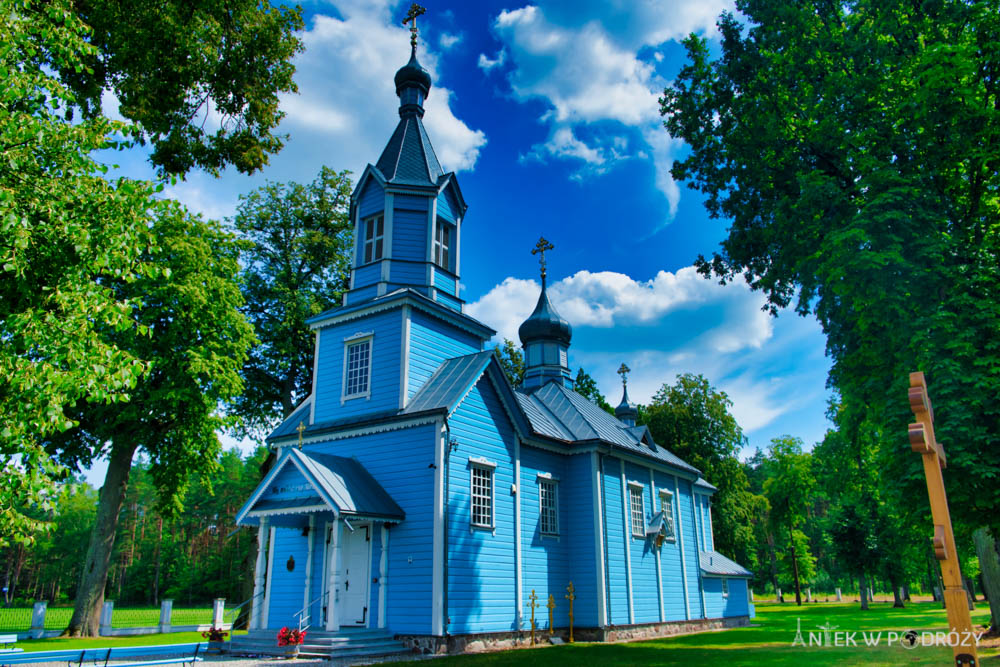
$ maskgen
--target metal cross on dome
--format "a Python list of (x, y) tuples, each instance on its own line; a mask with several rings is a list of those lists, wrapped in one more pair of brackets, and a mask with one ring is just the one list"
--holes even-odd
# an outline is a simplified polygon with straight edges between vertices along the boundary
[(411, 46), (415, 48), (417, 43), (417, 35), (416, 18), (426, 12), (425, 8), (416, 3), (412, 3), (405, 17), (401, 23), (405, 26), (409, 21), (411, 24), (410, 30), (411, 34)]
[(622, 378), (623, 386), (627, 386), (627, 374), (632, 370), (623, 362), (617, 372)]
[(546, 270), (545, 257), (544, 253), (548, 250), (554, 249), (553, 245), (543, 237), (540, 237), (534, 248), (531, 251), (533, 255), (541, 253), (540, 254), (541, 277), (544, 284), (546, 277)]

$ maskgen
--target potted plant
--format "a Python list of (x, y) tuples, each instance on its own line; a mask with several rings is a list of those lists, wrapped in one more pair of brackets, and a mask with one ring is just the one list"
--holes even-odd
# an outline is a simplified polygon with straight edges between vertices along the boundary
[(277, 645), (280, 647), (285, 647), (290, 658), (295, 659), (299, 653), (300, 646), (304, 641), (307, 632), (297, 629), (291, 629), (286, 626), (281, 628), (277, 635)]
[(204, 638), (208, 639), (208, 650), (219, 653), (225, 652), (224, 650), (226, 639), (229, 633), (220, 628), (212, 627), (208, 630), (201, 633)]

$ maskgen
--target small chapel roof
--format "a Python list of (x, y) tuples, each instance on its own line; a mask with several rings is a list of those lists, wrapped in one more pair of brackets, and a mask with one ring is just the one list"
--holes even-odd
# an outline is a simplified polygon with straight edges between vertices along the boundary
[(492, 350), (486, 351), (445, 360), (432, 376), (424, 384), (407, 404), (404, 413), (414, 413), (444, 408), (451, 409), (467, 394), (470, 388), (482, 374), (494, 355)]
[(752, 576), (752, 572), (730, 559), (715, 551), (699, 551), (699, 563), (701, 571), (705, 574), (720, 576), (727, 576), (748, 577)]

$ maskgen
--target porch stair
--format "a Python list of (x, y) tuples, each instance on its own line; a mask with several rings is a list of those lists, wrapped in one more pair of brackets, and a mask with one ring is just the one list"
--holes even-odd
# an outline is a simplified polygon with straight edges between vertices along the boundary
[[(304, 657), (337, 659), (344, 658), (362, 658), (402, 654), (410, 651), (400, 642), (395, 640), (392, 634), (383, 629), (377, 629), (342, 627), (338, 632), (331, 632), (309, 629), (306, 635), (306, 641), (300, 647), (299, 656)], [(235, 636), (230, 643), (229, 650), (232, 655), (266, 655), (283, 656), (287, 654), (286, 647), (277, 647), (276, 630), (252, 630), (248, 634)]]

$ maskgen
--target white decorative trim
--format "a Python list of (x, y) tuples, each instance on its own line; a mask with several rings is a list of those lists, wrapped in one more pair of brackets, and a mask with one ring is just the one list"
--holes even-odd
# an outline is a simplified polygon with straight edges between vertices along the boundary
[(468, 464), (471, 466), (475, 466), (487, 468), (496, 469), (497, 467), (497, 463), (489, 460), (482, 457), (478, 457), (470, 456), (468, 459)]
[(479, 457), (469, 457), (469, 459), (467, 467), (469, 471), (469, 483), (470, 503), (473, 503), (474, 473), (476, 469), (488, 471), (490, 476), (490, 489), (491, 493), (490, 506), (490, 524), (477, 524), (472, 522), (472, 506), (470, 505), (470, 532), (481, 531), (490, 531), (495, 537), (497, 522), (496, 483), (496, 463), (487, 460)]
[[(695, 493), (691, 493), (691, 502), (695, 525), (695, 536), (696, 546), (698, 543), (698, 536), (701, 531), (699, 517), (700, 510), (697, 505)], [(699, 589), (701, 604), (702, 618), (707, 618), (707, 611), (704, 587), (701, 579), (702, 574), (699, 562), (698, 575)]]
[[(374, 363), (374, 332), (358, 332), (344, 340), (342, 358), (342, 377), (340, 402), (342, 406), (346, 401), (362, 398), (370, 400), (372, 388), (371, 384), (372, 370)], [(347, 394), (348, 374), (348, 354), (350, 347), (361, 344), (368, 342), (368, 358), (366, 391), (353, 394)]]
[(644, 493), (645, 486), (643, 483), (633, 480), (627, 480), (627, 486), (639, 489), (640, 491)]
[(425, 277), (425, 281), (429, 287), (433, 286), (433, 239), (435, 223), (437, 216), (437, 193), (434, 197), (429, 199), (425, 257), (426, 266)]
[(556, 482), (560, 481), (559, 477), (555, 476), (551, 473), (545, 472), (537, 472), (535, 477)]
[(381, 547), (379, 565), (379, 586), (378, 609), (378, 628), (386, 628), (386, 612), (387, 562), (389, 532), (384, 522), (380, 527), (380, 543)]
[[(678, 515), (675, 519), (677, 523), (677, 538), (680, 551), (683, 589), (684, 593), (685, 615), (685, 620), (691, 620), (690, 606), (686, 562), (686, 557), (684, 547), (683, 524), (683, 515), (678, 501)], [(677, 476), (673, 476), (674, 484), (674, 490), (677, 498), (680, 499), (679, 489), (679, 485)]]
[[(392, 259), (393, 237), (394, 197), (393, 193), (385, 193), (384, 212), (383, 259)], [(385, 282), (389, 280), (389, 265), (383, 265), (382, 278)]]
[[(418, 418), (384, 422), (368, 426), (331, 432), (303, 438), (303, 445), (317, 443), (330, 442), (360, 436), (369, 435), (405, 429), (421, 425), (434, 423), (440, 419), (440, 415), (426, 415)], [(275, 446), (281, 448), (294, 443), (290, 441)]]
[(443, 571), (444, 567), (443, 554), (444, 537), (443, 482), (444, 458), (444, 448), (448, 445), (445, 441), (447, 431), (443, 422), (439, 417), (435, 433), (434, 476), (432, 556), (432, 606), (431, 635), (442, 636), (444, 632), (442, 607), (444, 587)]
[(303, 615), (308, 616), (310, 625), (312, 623), (311, 611), (309, 605), (311, 598), (312, 576), (314, 555), (315, 537), (315, 514), (310, 514), (308, 518), (307, 554), (305, 570), (305, 578), (303, 596)]
[[(312, 399), (316, 396), (318, 379), (318, 362), (320, 354), (320, 342), (321, 330), (316, 330), (315, 334), (314, 355), (311, 394), (308, 400)], [(310, 405), (309, 426), (315, 423), (316, 400), (312, 400), (312, 404)]]
[(254, 510), (247, 512), (246, 517), (268, 517), (273, 516), (299, 514), (317, 512), (323, 512), (336, 511), (326, 505), (309, 505), (289, 508), (285, 508), (264, 510)]
[(416, 299), (420, 298), (437, 303), (418, 292), (413, 293), (400, 288), (392, 292), (400, 292), (399, 298), (390, 298), (344, 314), (332, 314), (328, 317), (308, 325), (310, 329), (317, 329), (361, 318), (401, 306), (400, 300), (412, 299), (410, 304), (428, 315), (442, 319), (455, 326), (481, 339), (488, 336), (481, 329), (490, 329), (484, 325), (479, 330), (468, 324), (469, 317), (441, 304), (437, 304), (444, 310), (440, 311), (432, 308), (422, 301)]
[(258, 550), (255, 567), (253, 599), (251, 613), (251, 629), (262, 629), (266, 627), (262, 622), (262, 595), (266, 586), (266, 569), (268, 544), (267, 539), (269, 533), (268, 521), (265, 517), (260, 523), (257, 536)]
[(624, 535), (626, 567), (627, 601), (628, 599), (628, 620), (629, 624), (634, 624), (634, 619), (633, 592), (632, 587), (632, 574), (631, 551), (630, 545), (632, 534), (631, 523), (631, 501), (629, 492), (626, 484), (625, 465), (624, 460), (619, 459), (621, 466), (621, 480), (623, 492), (623, 503)]
[(712, 519), (712, 515), (711, 511), (712, 505), (709, 499), (707, 503), (706, 511), (708, 519), (708, 537), (712, 538), (711, 550), (706, 548), (706, 551), (710, 550), (714, 552), (714, 529)]
[(328, 598), (327, 603), (327, 616), (326, 631), (339, 631), (339, 592), (338, 588), (340, 561), (340, 543), (341, 521), (335, 519), (331, 526), (329, 552), (330, 563), (327, 572), (328, 577), (326, 590)]
[(536, 483), (538, 486), (538, 508), (540, 518), (544, 511), (542, 504), (541, 483), (548, 483), (552, 485), (553, 489), (555, 504), (555, 532), (543, 532), (541, 529), (541, 517), (539, 520), (539, 534), (540, 538), (549, 538), (558, 540), (561, 534), (561, 523), (559, 515), (559, 479), (554, 477), (549, 473), (538, 473), (536, 477)]
[(370, 338), (374, 336), (374, 330), (369, 331), (360, 331), (350, 335), (343, 338), (343, 342), (346, 343), (356, 342), (362, 340), (366, 338)]
[(399, 409), (401, 410), (405, 408), (408, 402), (408, 385), (410, 370), (410, 347), (411, 325), (411, 309), (409, 305), (404, 305), (402, 309), (401, 361), (400, 382)]
[(268, 554), (264, 594), (263, 608), (261, 616), (262, 628), (268, 628), (270, 602), (271, 598), (275, 535), (276, 530), (274, 526), (268, 526)]
[(521, 495), (520, 491), (521, 477), (521, 465), (520, 438), (515, 436), (514, 457), (514, 477), (517, 485), (513, 491), (514, 495), (515, 564), (516, 587), (515, 592), (515, 615), (516, 629), (521, 630), (523, 623), (523, 583), (522, 560), (521, 511)]
[(461, 222), (462, 218), (456, 211), (454, 227), (455, 229), (454, 251), (455, 263), (454, 277), (455, 275), (455, 287), (454, 296), (460, 299), (460, 292), (459, 283), (461, 250), (460, 237)]
[[(659, 608), (659, 620), (662, 624), (665, 620), (664, 596), (663, 591), (660, 548), (654, 549), (655, 557), (658, 602)], [(655, 505), (657, 494), (656, 495), (655, 474), (651, 468), (649, 471), (650, 477), (651, 501), (652, 504), (651, 509), (655, 515)]]
[(603, 627), (607, 625), (606, 569), (603, 530), (603, 501), (601, 494), (599, 455), (595, 449), (591, 452), (592, 464), (592, 487), (593, 509), (592, 513), (594, 522), (595, 546), (598, 556), (597, 580), (598, 626)]

